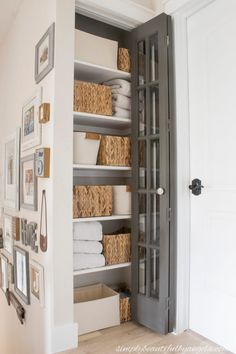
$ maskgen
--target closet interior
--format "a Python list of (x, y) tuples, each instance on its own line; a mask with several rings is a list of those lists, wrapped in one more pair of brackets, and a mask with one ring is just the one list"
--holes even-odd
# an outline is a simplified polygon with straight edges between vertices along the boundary
[(131, 234), (131, 193), (132, 189), (131, 138), (131, 80), (128, 32), (80, 14), (76, 14), (75, 21), (74, 102), (74, 131), (73, 182), (73, 238), (74, 252), (73, 256), (74, 266), (74, 301), (75, 321), (78, 322), (79, 335), (118, 324), (131, 319)]

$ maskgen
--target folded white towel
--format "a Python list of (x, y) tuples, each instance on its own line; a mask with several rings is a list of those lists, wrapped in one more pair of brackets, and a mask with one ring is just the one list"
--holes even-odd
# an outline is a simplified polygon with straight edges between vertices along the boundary
[(100, 267), (105, 266), (105, 257), (101, 254), (84, 254), (80, 253), (78, 254), (74, 254), (73, 257), (73, 262), (74, 270), (80, 270), (84, 269)]
[(74, 223), (73, 226), (73, 236), (74, 240), (78, 240), (95, 241), (101, 241), (103, 233), (102, 232), (102, 224), (98, 222), (81, 222), (77, 223)]
[(73, 245), (73, 252), (76, 253), (95, 254), (101, 254), (103, 249), (102, 243), (97, 241), (80, 241), (74, 240)]
[(117, 117), (126, 118), (130, 119), (131, 117), (131, 112), (132, 111), (128, 110), (118, 107), (113, 107), (113, 116)]
[(124, 109), (131, 110), (131, 98), (123, 95), (114, 93), (113, 95), (112, 93), (112, 101), (113, 107), (119, 107)]
[(110, 80), (104, 83), (106, 85), (111, 86), (112, 92), (112, 94), (120, 94), (124, 95), (128, 97), (131, 97), (131, 84), (129, 81), (122, 79), (112, 79), (114, 80)]

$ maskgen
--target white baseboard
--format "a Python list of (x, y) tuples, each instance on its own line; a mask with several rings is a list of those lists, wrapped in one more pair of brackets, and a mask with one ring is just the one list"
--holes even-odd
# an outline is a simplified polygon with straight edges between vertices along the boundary
[(52, 353), (54, 354), (62, 352), (68, 350), (72, 349), (77, 348), (78, 344), (78, 325), (77, 323), (73, 323), (67, 325), (55, 327), (53, 331), (52, 342)]

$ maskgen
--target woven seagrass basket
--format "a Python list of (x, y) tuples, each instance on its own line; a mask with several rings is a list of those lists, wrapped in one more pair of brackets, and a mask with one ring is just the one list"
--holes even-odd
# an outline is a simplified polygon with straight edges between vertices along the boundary
[(118, 51), (118, 69), (122, 71), (129, 72), (131, 71), (131, 60), (129, 52), (129, 50), (125, 48), (119, 48)]
[(106, 265), (110, 265), (122, 263), (130, 262), (131, 258), (131, 234), (129, 233), (119, 233), (121, 234), (117, 234), (103, 235), (103, 253), (105, 258), (106, 264)]
[(120, 295), (120, 321), (123, 323), (131, 320), (131, 304), (130, 297), (126, 296), (127, 297), (121, 297)]
[(101, 216), (108, 216), (112, 215), (112, 205), (113, 201), (112, 194), (112, 186), (87, 186), (75, 185), (73, 188), (73, 217), (76, 218), (90, 217)]
[(101, 165), (120, 166), (131, 166), (131, 141), (129, 137), (111, 136), (102, 136), (101, 138), (99, 151), (98, 156), (97, 164)]
[(78, 81), (74, 81), (74, 111), (82, 112), (91, 113), (110, 116), (112, 115), (112, 101), (111, 88), (107, 86), (93, 83)]

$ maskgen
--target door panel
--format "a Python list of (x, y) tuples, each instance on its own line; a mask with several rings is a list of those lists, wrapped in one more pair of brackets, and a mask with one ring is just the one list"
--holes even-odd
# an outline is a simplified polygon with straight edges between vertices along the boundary
[(235, 16), (236, 10), (236, 2), (229, 0), (226, 7), (224, 0), (217, 0), (190, 18), (188, 22), (189, 83), (190, 111), (191, 179), (200, 178), (204, 187), (200, 196), (191, 196), (191, 243), (190, 292), (190, 328), (235, 353), (236, 349), (235, 324), (236, 310), (236, 259), (235, 255), (236, 241), (236, 167), (235, 162), (236, 140), (235, 136), (236, 128), (235, 84), (236, 80), (236, 48), (235, 44), (236, 28)]
[[(162, 333), (168, 333), (169, 310), (168, 306), (169, 290), (169, 179), (169, 138), (168, 121), (169, 117), (168, 64), (168, 49), (167, 45), (168, 25), (168, 16), (163, 14), (132, 31), (132, 97), (133, 165), (133, 210), (132, 243), (132, 308), (133, 318), (138, 322), (152, 329)], [(159, 196), (158, 191), (159, 187), (163, 188), (163, 194)]]

